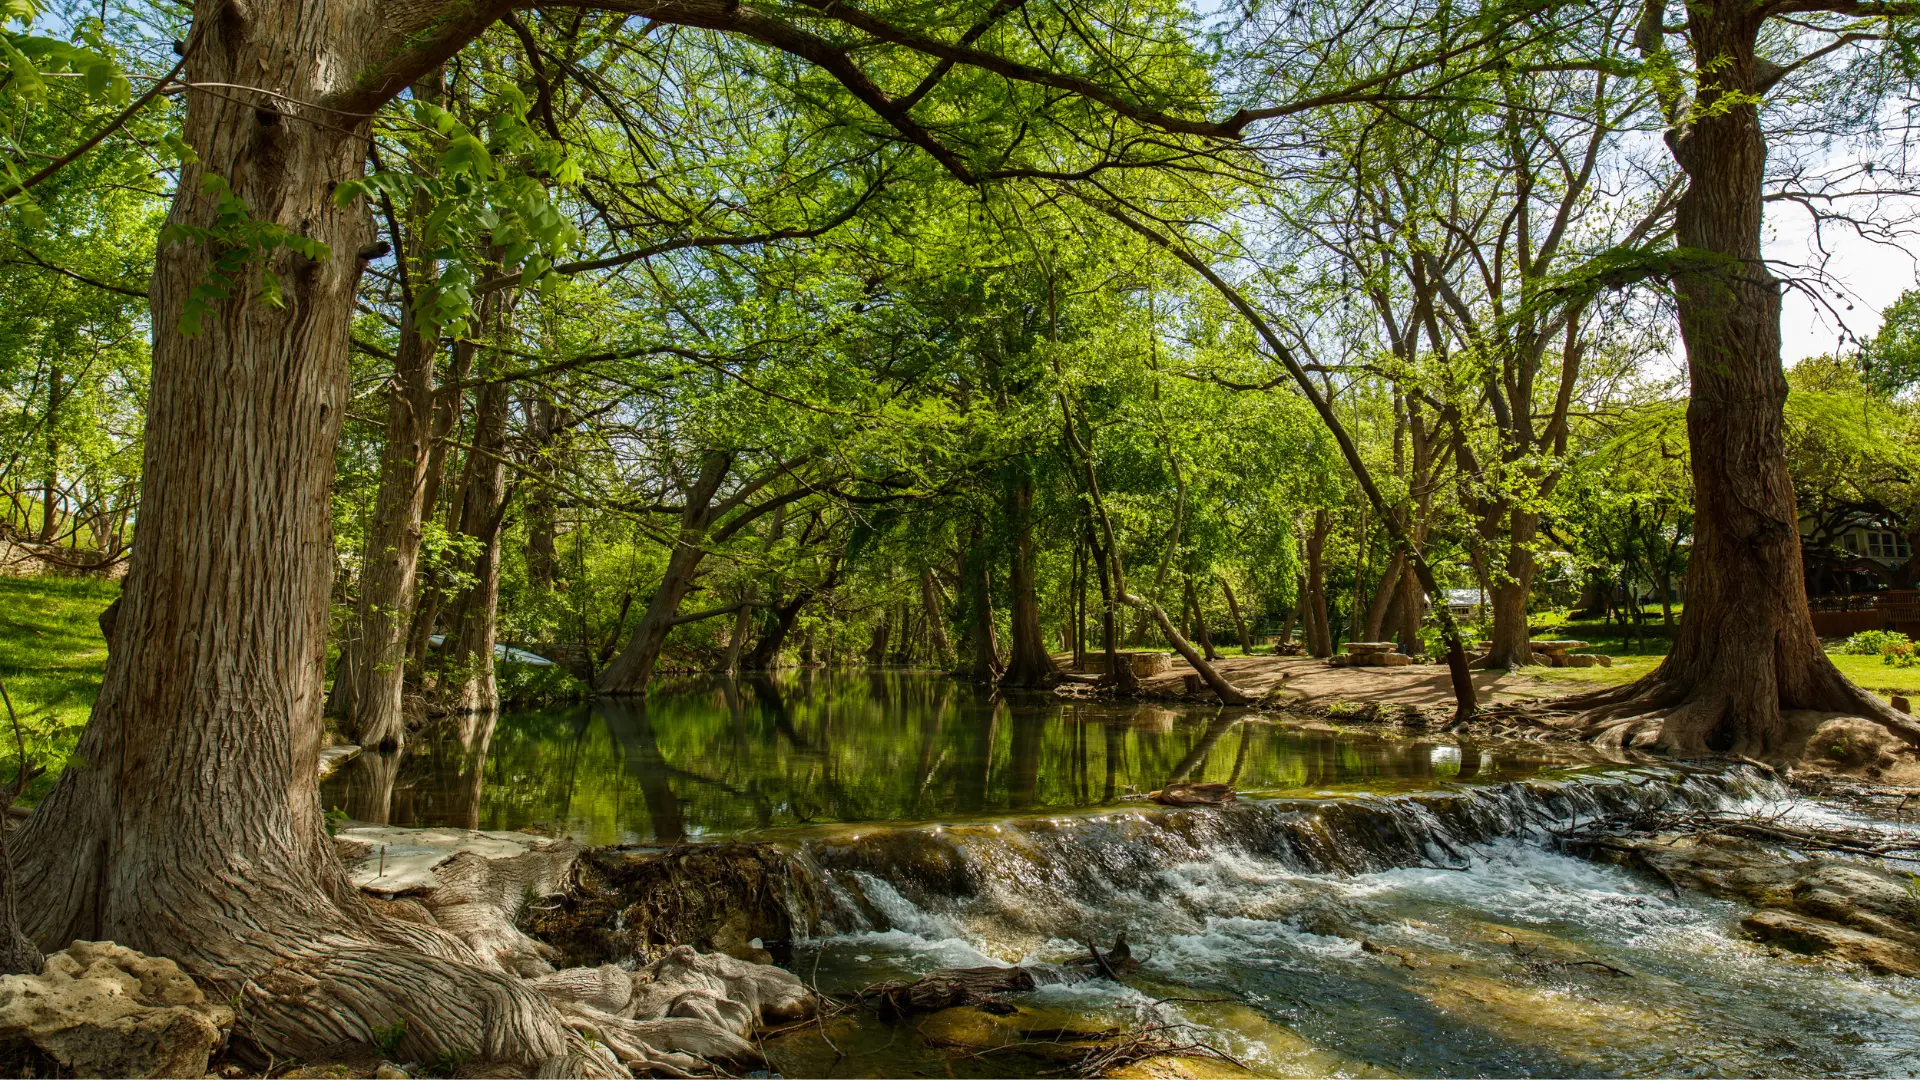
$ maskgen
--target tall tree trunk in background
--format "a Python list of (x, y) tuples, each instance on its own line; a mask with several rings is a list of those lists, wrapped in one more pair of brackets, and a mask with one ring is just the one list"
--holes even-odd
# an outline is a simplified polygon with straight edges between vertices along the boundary
[(1309, 653), (1317, 657), (1330, 657), (1333, 653), (1332, 637), (1328, 621), (1327, 605), (1324, 585), (1324, 545), (1331, 527), (1331, 519), (1325, 509), (1315, 511), (1313, 525), (1306, 542), (1307, 563), (1306, 627)]
[[(1686, 126), (1668, 130), (1668, 142), (1688, 181), (1674, 226), (1679, 249), (1696, 254), (1674, 276), (1676, 307), (1690, 372), (1688, 426), (1695, 495), (1694, 544), (1686, 579), (1687, 606), (1671, 651), (1658, 669), (1631, 686), (1589, 697), (1597, 722), (1617, 718), (1599, 737), (1631, 741), (1652, 733), (1645, 715), (1666, 712), (1658, 727), (1660, 744), (1680, 752), (1722, 751), (1762, 758), (1781, 752), (1789, 735), (1782, 708), (1844, 711), (1869, 717), (1919, 745), (1920, 726), (1844, 678), (1821, 649), (1806, 602), (1796, 503), (1783, 448), (1783, 405), (1788, 391), (1781, 364), (1780, 287), (1762, 257), (1761, 232), (1766, 146), (1756, 104), (1762, 83), (1755, 46), (1768, 11), (1736, 0), (1703, 0), (1689, 6), (1686, 24), (1693, 56), (1715, 58), (1711, 71), (1702, 73)], [(1657, 13), (1644, 24), (1638, 43), (1648, 52), (1665, 49)]]
[(731, 455), (714, 450), (703, 458), (701, 468), (685, 497), (679, 530), (659, 587), (655, 590), (641, 621), (621, 654), (602, 672), (597, 687), (602, 693), (644, 694), (681, 602), (692, 587), (698, 566), (704, 558), (708, 531), (715, 513), (714, 498), (732, 466)]
[(1001, 668), (998, 652), (997, 632), (991, 599), (990, 563), (991, 553), (981, 528), (976, 525), (970, 532), (963, 556), (961, 591), (965, 602), (966, 629), (964, 677), (977, 682), (992, 682), (998, 678)]
[[(1101, 596), (1102, 650), (1107, 681), (1120, 693), (1127, 694), (1137, 689), (1137, 679), (1129, 662), (1121, 662), (1118, 650), (1119, 643), (1116, 601), (1116, 572), (1119, 568), (1116, 563), (1110, 561), (1106, 548), (1090, 526), (1088, 542), (1094, 569), (1097, 573)], [(1099, 517), (1103, 512), (1095, 507), (1094, 516)], [(1086, 467), (1085, 471), (1091, 478), (1091, 469)]]
[(410, 309), (402, 317), (380, 460), (378, 485), (359, 582), (359, 595), (352, 626), (342, 643), (327, 712), (339, 718), (348, 739), (375, 749), (395, 750), (405, 742), (403, 703), (407, 634), (413, 615), (434, 414), (433, 378), (438, 335), (420, 330)]
[(1045, 687), (1057, 680), (1058, 674), (1046, 645), (1040, 621), (1036, 576), (1033, 565), (1032, 514), (1033, 490), (1026, 463), (1021, 463), (1022, 474), (1009, 490), (1007, 501), (1011, 531), (1009, 585), (1011, 596), (1010, 626), (1011, 630), (1010, 655), (1001, 684), (1012, 687)]
[(61, 385), (62, 373), (57, 362), (49, 362), (48, 403), (45, 421), (45, 447), (46, 461), (43, 485), (43, 517), (37, 539), (43, 545), (52, 543), (58, 531), (59, 515), (59, 430), (57, 424), (57, 414), (62, 401)]
[(461, 533), (477, 542), (478, 550), (469, 569), (474, 583), (457, 603), (447, 637), (447, 677), (442, 687), (442, 701), (449, 710), (458, 713), (482, 713), (497, 710), (499, 703), (495, 675), (495, 651), (500, 573), (500, 540), (508, 499), (506, 479), (507, 419), (511, 395), (506, 383), (490, 383), (482, 388), (477, 401), (475, 429), (462, 486)]
[[(447, 453), (451, 437), (461, 421), (467, 396), (463, 386), (471, 373), (475, 349), (471, 341), (462, 340), (454, 342), (446, 380), (435, 394), (432, 427), (432, 441), (429, 448), (421, 498), (423, 522), (437, 513), (447, 470)], [(417, 575), (414, 611), (406, 645), (408, 661), (418, 672), (425, 669), (429, 640), (436, 627), (443, 591), (435, 574)], [(460, 506), (456, 503), (450, 510), (449, 532), (457, 529)]]
[(532, 581), (543, 588), (552, 588), (559, 572), (555, 535), (556, 529), (554, 500), (551, 488), (542, 480), (550, 480), (556, 471), (552, 455), (560, 428), (559, 410), (549, 396), (536, 388), (525, 401), (527, 437), (532, 456), (528, 466), (535, 479), (525, 509), (528, 574)]
[(1437, 604), (1446, 602), (1444, 596), (1426, 597), (1415, 575), (1402, 573), (1400, 581), (1400, 594), (1397, 612), (1399, 620), (1397, 643), (1402, 651), (1410, 655), (1419, 655), (1425, 652), (1420, 633), (1427, 601)]
[(1241, 611), (1229, 582), (1223, 577), (1221, 581), (1224, 596), (1235, 624), (1244, 655), (1253, 655), (1254, 647), (1248, 624)]
[(741, 656), (751, 627), (754, 608), (751, 603), (743, 603), (737, 612), (727, 651), (722, 662), (721, 671), (728, 674), (736, 674), (741, 668)]
[(953, 662), (953, 650), (946, 628), (947, 618), (939, 585), (935, 580), (931, 569), (923, 569), (921, 573), (922, 604), (928, 622), (933, 664), (936, 669), (947, 670)]
[(1220, 659), (1212, 643), (1210, 632), (1200, 605), (1197, 591), (1190, 575), (1183, 575), (1183, 591), (1185, 595), (1185, 605), (1192, 613), (1194, 637), (1200, 645), (1206, 659), (1211, 661)]
[(1400, 581), (1405, 565), (1404, 554), (1396, 551), (1391, 557), (1381, 578), (1367, 613), (1363, 630), (1366, 640), (1375, 642), (1380, 641), (1394, 603), (1400, 594)]
[(1513, 668), (1534, 662), (1530, 641), (1529, 597), (1535, 566), (1531, 548), (1537, 529), (1538, 515), (1516, 508), (1509, 508), (1502, 516), (1506, 526), (1497, 539), (1505, 544), (1506, 558), (1496, 574), (1490, 570), (1493, 625), (1490, 652), (1483, 664), (1488, 667)]

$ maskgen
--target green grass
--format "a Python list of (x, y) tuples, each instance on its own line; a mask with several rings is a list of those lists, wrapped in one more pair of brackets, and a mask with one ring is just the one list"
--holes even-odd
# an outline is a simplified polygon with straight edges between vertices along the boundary
[(1828, 655), (1842, 673), (1859, 686), (1885, 694), (1907, 694), (1920, 693), (1920, 666), (1902, 668), (1886, 664), (1877, 656), (1837, 653), (1830, 650)]
[[(36, 803), (67, 763), (99, 689), (107, 652), (96, 618), (119, 593), (119, 583), (90, 578), (0, 578), (0, 680), (20, 717), (29, 759), (47, 770), (30, 788), (22, 802)], [(9, 783), (15, 774), (16, 753), (11, 728), (0, 728), (0, 784)]]
[(1565, 668), (1554, 668), (1531, 666), (1525, 669), (1525, 675), (1547, 682), (1589, 685), (1594, 687), (1621, 684), (1632, 681), (1654, 669), (1662, 657), (1652, 655), (1632, 656), (1609, 653), (1602, 649), (1589, 649), (1588, 652), (1599, 652), (1616, 657), (1611, 667)]
[[(1530, 619), (1536, 640), (1571, 639), (1588, 641), (1591, 647), (1580, 651), (1598, 653), (1618, 657), (1636, 656), (1649, 657), (1664, 656), (1670, 649), (1671, 631), (1663, 623), (1658, 606), (1649, 606), (1643, 609), (1644, 624), (1630, 636), (1617, 618), (1610, 625), (1598, 619), (1574, 620), (1559, 612), (1534, 612)], [(1682, 608), (1676, 604), (1672, 612), (1677, 624)]]

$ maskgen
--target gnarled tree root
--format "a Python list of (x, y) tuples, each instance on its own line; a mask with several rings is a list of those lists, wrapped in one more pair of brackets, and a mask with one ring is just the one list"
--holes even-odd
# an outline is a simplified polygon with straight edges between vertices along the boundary
[(1815, 710), (1859, 716), (1878, 725), (1910, 745), (1920, 749), (1920, 722), (1843, 677), (1823, 656), (1793, 682), (1793, 693), (1782, 692), (1771, 700), (1754, 700), (1747, 687), (1724, 686), (1705, 679), (1689, 681), (1671, 675), (1666, 664), (1630, 684), (1560, 700), (1556, 707), (1574, 712), (1573, 722), (1583, 738), (1600, 746), (1624, 749), (1654, 749), (1685, 755), (1725, 754), (1762, 760), (1781, 760), (1796, 753), (1798, 741), (1781, 715), (1786, 710)]
[(436, 885), (401, 898), (361, 905), (366, 923), (271, 946), (276, 961), (268, 970), (239, 979), (237, 1042), (277, 1058), (311, 1059), (343, 1043), (374, 1045), (401, 1059), (454, 1068), (466, 1062), (509, 1063), (529, 1075), (611, 1077), (638, 1075), (692, 1076), (765, 1067), (764, 1057), (747, 1038), (757, 1027), (810, 1016), (814, 997), (787, 972), (681, 948), (638, 972), (611, 966), (553, 971), (548, 950), (513, 926), (513, 917), (528, 896), (554, 895), (569, 885), (580, 850), (571, 844), (547, 844), (510, 859), (458, 853), (432, 870)]

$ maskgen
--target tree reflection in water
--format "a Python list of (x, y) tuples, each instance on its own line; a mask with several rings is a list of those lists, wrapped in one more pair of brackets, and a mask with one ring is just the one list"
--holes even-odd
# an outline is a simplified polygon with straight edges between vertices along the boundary
[(1017, 812), (1049, 812), (1106, 805), (1175, 780), (1233, 783), (1241, 792), (1306, 793), (1321, 790), (1406, 790), (1448, 780), (1504, 780), (1536, 773), (1543, 759), (1280, 723), (1238, 709), (1063, 701), (1047, 695), (1008, 696), (940, 676), (877, 672), (787, 672), (667, 683), (647, 698), (601, 700), (569, 710), (470, 717), (415, 738), (404, 755), (363, 755), (322, 785), (324, 802), (362, 820), (499, 829), (538, 828), (593, 844), (677, 841), (836, 821), (928, 820)]

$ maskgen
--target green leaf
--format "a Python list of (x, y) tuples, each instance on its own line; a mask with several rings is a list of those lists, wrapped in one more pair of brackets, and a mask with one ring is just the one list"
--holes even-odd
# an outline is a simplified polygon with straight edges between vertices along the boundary
[(451, 140), (439, 163), (441, 171), (448, 175), (466, 175), (482, 180), (490, 178), (493, 171), (492, 159), (483, 143), (473, 135), (461, 135)]
[(20, 97), (37, 102), (44, 102), (46, 94), (45, 84), (35, 66), (7, 35), (0, 35), (0, 56), (5, 58), (14, 81), (14, 92)]

